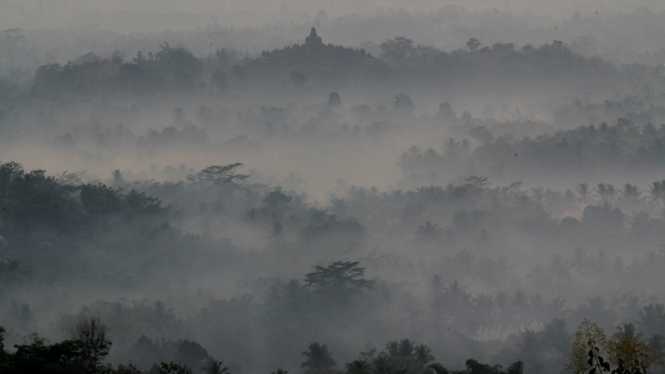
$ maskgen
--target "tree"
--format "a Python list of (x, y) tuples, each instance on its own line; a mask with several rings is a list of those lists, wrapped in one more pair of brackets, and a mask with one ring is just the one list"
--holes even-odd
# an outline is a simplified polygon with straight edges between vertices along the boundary
[(565, 283), (571, 279), (570, 273), (562, 256), (558, 254), (551, 254), (547, 267), (547, 273), (550, 277), (554, 278), (556, 285), (560, 286)]
[(552, 44), (552, 47), (555, 49), (563, 49), (564, 47), (564, 43), (562, 41), (558, 40), (554, 40)]
[(277, 240), (283, 236), (285, 234), (283, 224), (279, 222), (275, 222), (272, 227), (268, 232), (268, 238), (271, 240)]
[(182, 46), (172, 48), (166, 43), (160, 47), (161, 49), (155, 56), (155, 58), (161, 73), (169, 87), (173, 89), (192, 89), (196, 80), (203, 71), (203, 65), (201, 61), (195, 57), (193, 53)]
[(340, 97), (339, 93), (335, 92), (333, 92), (329, 94), (329, 98), (327, 104), (328, 108), (335, 108), (342, 107), (341, 97)]
[(47, 177), (44, 170), (36, 170), (26, 173), (21, 165), (15, 162), (8, 162), (0, 165), (0, 202), (2, 219), (6, 226), (7, 222), (17, 228), (25, 229), (50, 227), (62, 230), (71, 229), (68, 225), (74, 221), (74, 217), (66, 212), (64, 208), (69, 205), (76, 203), (72, 197), (74, 187), (61, 185), (52, 177)]
[(479, 48), (481, 44), (481, 43), (478, 39), (474, 38), (471, 38), (466, 44), (470, 51), (473, 52), (477, 51)]
[(117, 187), (124, 185), (126, 182), (124, 178), (125, 174), (123, 173), (118, 169), (117, 169), (112, 172), (113, 182), (113, 184)]
[(377, 357), (373, 362), (374, 370), (374, 374), (408, 374), (408, 369), (403, 367), (386, 355), (382, 354)]
[(238, 87), (244, 85), (248, 82), (249, 78), (249, 72), (247, 66), (239, 65), (235, 65), (232, 67), (232, 71), (231, 73), (233, 80), (234, 85)]
[(393, 360), (404, 363), (409, 364), (414, 354), (415, 347), (415, 343), (407, 339), (402, 339), (398, 342), (397, 340), (386, 343), (385, 354)]
[(433, 363), (428, 366), (429, 369), (433, 370), (435, 374), (448, 374), (450, 373), (444, 366), (439, 363)]
[(214, 88), (218, 90), (223, 90), (221, 89), (227, 88), (226, 87), (228, 83), (228, 77), (226, 73), (221, 69), (219, 69), (212, 74), (211, 79), (211, 83)]
[(414, 55), (415, 49), (413, 45), (415, 41), (402, 36), (382, 43), (380, 46), (382, 52), (381, 57), (393, 65), (402, 65), (411, 59)]
[(0, 325), (0, 359), (6, 353), (4, 350), (4, 335), (6, 332), (5, 328), (4, 327)]
[(638, 311), (637, 314), (638, 318), (637, 323), (640, 331), (647, 334), (665, 334), (665, 308), (663, 304), (649, 304), (651, 305), (644, 306), (643, 309)]
[(201, 170), (201, 171), (195, 174), (191, 174), (187, 176), (187, 180), (193, 183), (202, 184), (207, 184), (219, 186), (237, 186), (242, 181), (250, 177), (248, 175), (240, 174), (236, 174), (237, 169), (243, 166), (242, 162), (223, 166), (215, 165), (217, 166), (210, 166)]
[(588, 186), (588, 184), (584, 183), (580, 183), (576, 188), (577, 191), (580, 196), (579, 201), (583, 204), (587, 204), (590, 200), (591, 197), (590, 192), (591, 192)]
[(618, 330), (614, 335), (614, 336), (621, 337), (631, 337), (637, 335), (642, 335), (637, 333), (636, 332), (635, 325), (632, 323), (623, 323), (623, 326), (617, 326), (617, 330)]
[[(207, 374), (230, 374), (228, 368), (224, 366), (222, 361), (213, 359), (209, 359), (209, 360), (207, 364), (203, 366), (202, 370)], [(281, 374), (289, 374), (285, 372), (283, 373), (278, 373)], [(281, 370), (280, 368), (278, 371)]]
[(380, 357), (387, 358), (390, 365), (398, 370), (403, 370), (412, 373), (420, 373), (427, 372), (428, 365), (435, 360), (430, 349), (427, 345), (421, 344), (417, 345), (409, 339), (402, 339), (389, 342), (386, 345), (385, 352), (380, 353)]
[(302, 355), (308, 358), (302, 363), (301, 367), (306, 369), (304, 374), (329, 374), (334, 372), (333, 368), (336, 366), (336, 362), (331, 356), (331, 352), (328, 351), (327, 345), (321, 345), (315, 342), (310, 344), (307, 351), (302, 352)]
[(127, 213), (132, 214), (158, 214), (163, 212), (167, 209), (161, 206), (162, 202), (157, 198), (151, 197), (142, 192), (132, 189), (122, 198)]
[(655, 362), (657, 358), (654, 354), (648, 341), (644, 340), (634, 332), (614, 335), (609, 339), (607, 348), (609, 352), (609, 360), (611, 364), (617, 367), (616, 374), (628, 374), (639, 373), (646, 374), (647, 370)]
[(201, 367), (207, 363), (212, 364), (210, 356), (205, 348), (204, 348), (198, 343), (194, 341), (185, 340), (178, 341), (177, 352), (176, 350), (175, 361), (185, 366), (193, 368), (196, 367)]
[(350, 374), (371, 374), (372, 370), (371, 365), (369, 365), (366, 361), (362, 360), (355, 360), (350, 363), (345, 364), (346, 371)]
[(405, 93), (402, 93), (395, 96), (395, 100), (393, 104), (394, 109), (397, 111), (406, 113), (411, 114), (415, 108), (415, 106), (411, 99), (409, 95)]
[(415, 346), (413, 355), (414, 363), (412, 368), (414, 373), (422, 373), (426, 371), (428, 365), (435, 360), (431, 350), (426, 344), (420, 344)]
[(73, 334), (73, 338), (81, 342), (80, 358), (86, 367), (90, 372), (94, 372), (97, 368), (101, 367), (103, 360), (108, 354), (112, 343), (106, 338), (106, 326), (102, 324), (99, 318), (92, 317), (81, 319), (77, 322)]
[(305, 275), (305, 286), (330, 296), (336, 296), (345, 299), (352, 294), (360, 291), (369, 289), (373, 286), (373, 282), (365, 279), (364, 274), (365, 268), (358, 266), (360, 262), (344, 262), (338, 261), (326, 267), (320, 266), (314, 266), (315, 271)]
[(36, 340), (30, 344), (24, 345), (15, 345), (16, 351), (0, 361), (0, 372), (16, 374), (48, 374), (55, 373), (82, 374), (95, 373), (98, 368), (91, 368), (87, 366), (87, 362), (81, 357), (81, 352), (85, 351), (84, 343), (78, 340), (67, 340), (56, 344), (48, 345), (42, 340)]
[(490, 365), (481, 363), (473, 359), (468, 359), (465, 364), (467, 368), (466, 373), (471, 374), (502, 374), (502, 369), (501, 365), (497, 365), (491, 366)]
[(193, 374), (192, 370), (185, 365), (181, 365), (172, 361), (168, 363), (161, 363), (159, 369), (159, 374)]
[(81, 186), (81, 190), (80, 197), (83, 207), (92, 215), (98, 216), (105, 215), (119, 211), (121, 207), (121, 198), (115, 190), (101, 183), (97, 184), (89, 183)]
[(302, 88), (303, 86), (308, 80), (304, 73), (303, 73), (299, 71), (293, 71), (290, 76), (289, 80), (293, 83), (294, 87), (298, 88)]
[(633, 201), (638, 200), (641, 194), (641, 191), (639, 191), (638, 187), (629, 183), (624, 186), (624, 190), (622, 192), (624, 199), (628, 201)]
[(524, 365), (522, 361), (517, 361), (509, 366), (504, 372), (506, 374), (523, 374)]
[[(565, 368), (579, 374), (587, 372), (592, 373), (612, 372), (618, 374), (634, 374), (638, 373), (645, 374), (650, 366), (657, 358), (654, 354), (648, 342), (633, 333), (624, 333), (615, 335), (608, 339), (603, 330), (595, 323), (585, 319), (580, 325), (576, 334), (572, 347), (571, 358)], [(603, 356), (610, 357), (608, 362)], [(613, 371), (611, 366), (616, 366)]]
[(126, 365), (120, 364), (118, 366), (112, 373), (115, 374), (144, 374), (145, 372), (135, 365), (131, 363)]
[(465, 184), (465, 186), (467, 186), (473, 190), (480, 190), (484, 188), (485, 186), (489, 185), (489, 182), (487, 182), (488, 178), (477, 176), (471, 175), (468, 177), (464, 178)]
[(424, 224), (419, 226), (416, 232), (416, 236), (418, 240), (424, 243), (431, 243), (436, 241), (440, 237), (443, 230), (439, 228), (437, 224), (433, 224), (431, 221), (427, 220)]

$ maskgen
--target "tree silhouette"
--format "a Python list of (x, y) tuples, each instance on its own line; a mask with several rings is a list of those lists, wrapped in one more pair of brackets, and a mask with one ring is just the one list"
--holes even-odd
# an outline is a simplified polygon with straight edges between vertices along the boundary
[(475, 38), (471, 38), (466, 44), (470, 51), (473, 52), (477, 51), (481, 44), (479, 40)]
[(424, 243), (431, 243), (436, 241), (440, 237), (443, 230), (439, 228), (437, 224), (433, 224), (431, 221), (427, 220), (424, 225), (419, 226), (416, 232), (416, 236), (418, 240)]
[(73, 334), (73, 338), (81, 342), (80, 359), (89, 372), (94, 372), (100, 368), (104, 359), (108, 354), (112, 343), (107, 338), (106, 326), (102, 324), (99, 318), (92, 317), (79, 320), (75, 327)]
[(213, 87), (217, 90), (222, 90), (226, 88), (228, 84), (228, 77), (226, 73), (222, 70), (221, 69), (214, 72), (211, 77), (211, 83)]
[(157, 374), (193, 374), (193, 371), (191, 369), (184, 365), (179, 364), (173, 361), (168, 362), (170, 363), (161, 363)]
[[(209, 359), (207, 363), (201, 369), (207, 374), (229, 374), (228, 368), (224, 366), (222, 361), (213, 359)], [(279, 374), (289, 374), (286, 372), (284, 373), (276, 373)], [(278, 372), (281, 370), (279, 368)]]
[(665, 333), (665, 308), (663, 304), (650, 304), (643, 307), (643, 309), (637, 312), (637, 325), (640, 331), (647, 334), (661, 334)]
[(405, 37), (401, 36), (385, 42), (381, 43), (382, 58), (394, 65), (402, 65), (414, 57), (415, 52), (414, 41)]
[(315, 271), (305, 275), (305, 285), (311, 288), (320, 290), (337, 289), (347, 289), (360, 290), (372, 288), (373, 282), (364, 278), (364, 272), (365, 268), (359, 267), (359, 262), (350, 262), (335, 262), (327, 267), (319, 266), (314, 266)]
[(308, 80), (304, 73), (300, 71), (293, 71), (290, 75), (289, 80), (293, 83), (294, 87), (298, 88), (302, 88), (303, 86)]
[(409, 95), (405, 93), (402, 93), (395, 96), (395, 100), (393, 104), (393, 108), (397, 111), (406, 113), (411, 114), (415, 108), (415, 106)]
[(341, 97), (340, 97), (339, 93), (335, 92), (333, 92), (329, 94), (329, 98), (327, 104), (328, 108), (335, 108), (342, 107)]
[(223, 166), (211, 166), (207, 167), (195, 174), (191, 174), (186, 177), (191, 183), (208, 184), (219, 186), (237, 186), (240, 182), (249, 178), (249, 175), (240, 174), (236, 174), (237, 169), (243, 166), (242, 162)]
[(355, 360), (350, 363), (345, 364), (346, 371), (350, 374), (371, 374), (372, 372), (372, 368), (370, 364), (363, 360)]
[(0, 360), (6, 353), (4, 349), (4, 338), (6, 331), (4, 327), (0, 325)]
[(431, 350), (427, 345), (423, 344), (418, 344), (414, 349), (413, 357), (414, 363), (412, 369), (414, 373), (421, 373), (425, 372), (429, 364), (435, 360)]
[(331, 356), (331, 354), (328, 350), (327, 345), (321, 345), (315, 342), (309, 345), (307, 351), (302, 352), (302, 355), (308, 357), (301, 365), (301, 367), (306, 369), (304, 374), (329, 374), (334, 372), (333, 368), (336, 366), (336, 362)]

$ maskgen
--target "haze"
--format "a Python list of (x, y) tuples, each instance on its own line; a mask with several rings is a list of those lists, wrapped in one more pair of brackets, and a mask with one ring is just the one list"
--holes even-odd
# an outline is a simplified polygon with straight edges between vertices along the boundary
[(457, 374), (578, 373), (592, 370), (640, 373), (665, 371), (665, 4), (661, 1), (578, 0), (360, 1), (82, 1), (3, 0), (0, 9), (0, 373)]

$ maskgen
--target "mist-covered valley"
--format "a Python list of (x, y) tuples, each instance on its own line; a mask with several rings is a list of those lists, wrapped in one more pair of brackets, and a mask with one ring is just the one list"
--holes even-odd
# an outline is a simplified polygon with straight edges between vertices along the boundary
[(158, 12), (146, 3), (69, 1), (0, 3), (0, 136), (0, 373), (232, 373), (314, 374), (577, 373), (593, 370), (638, 373), (665, 371), (665, 283), (665, 59), (661, 3), (573, 2), (429, 3), (360, 2), (356, 4), (262, 3), (164, 2)]

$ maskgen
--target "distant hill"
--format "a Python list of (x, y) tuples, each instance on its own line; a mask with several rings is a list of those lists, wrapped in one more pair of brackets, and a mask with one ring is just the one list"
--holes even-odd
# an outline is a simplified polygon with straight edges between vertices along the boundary
[(340, 73), (348, 76), (360, 72), (363, 67), (377, 59), (362, 49), (357, 49), (329, 44), (324, 44), (321, 37), (317, 35), (316, 30), (313, 26), (310, 35), (305, 39), (305, 43), (286, 47), (282, 49), (263, 52), (260, 57), (249, 62), (248, 67), (258, 73), (276, 74), (280, 75), (289, 74), (294, 71), (298, 71), (310, 77), (338, 77)]

